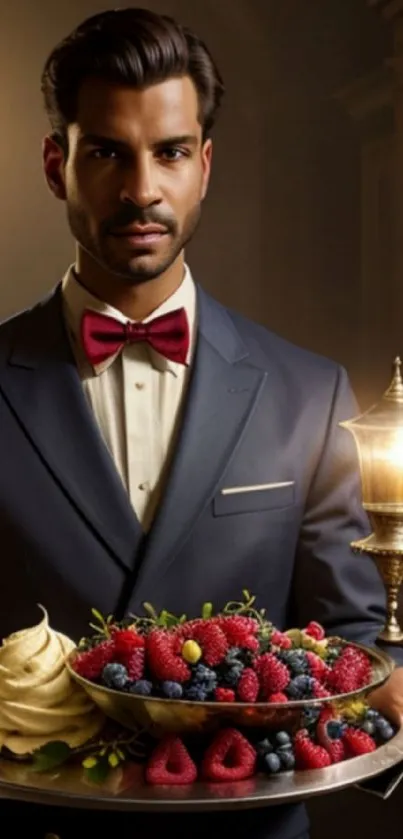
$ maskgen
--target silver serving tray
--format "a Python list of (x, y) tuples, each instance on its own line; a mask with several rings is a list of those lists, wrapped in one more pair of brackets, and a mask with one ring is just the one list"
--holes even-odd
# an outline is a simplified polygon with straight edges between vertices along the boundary
[(248, 780), (228, 783), (224, 782), (199, 782), (186, 786), (148, 786), (143, 779), (143, 766), (135, 763), (116, 769), (102, 785), (91, 783), (87, 780), (80, 766), (65, 765), (56, 770), (39, 774), (31, 770), (29, 765), (0, 759), (0, 798), (55, 806), (101, 810), (162, 812), (177, 811), (206, 811), (254, 808), (297, 802), (362, 783), (403, 762), (403, 728), (392, 739), (372, 753), (347, 760), (319, 770), (294, 771), (271, 776), (259, 774)]

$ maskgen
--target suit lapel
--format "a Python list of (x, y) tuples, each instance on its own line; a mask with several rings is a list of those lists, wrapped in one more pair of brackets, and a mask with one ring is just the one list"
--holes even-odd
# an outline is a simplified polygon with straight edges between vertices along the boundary
[(199, 516), (211, 498), (246, 426), (266, 379), (266, 372), (245, 363), (248, 353), (225, 310), (199, 289), (198, 294), (199, 332), (192, 377), (190, 383), (182, 425), (164, 494), (142, 556), (133, 599), (137, 604), (152, 597), (153, 580), (159, 574), (166, 573)]
[(0, 390), (49, 471), (76, 508), (118, 561), (131, 568), (134, 563), (134, 557), (143, 535), (127, 494), (92, 415), (84, 394), (64, 327), (61, 306), (60, 286), (45, 302), (16, 321), (17, 329), (9, 357), (0, 369)]

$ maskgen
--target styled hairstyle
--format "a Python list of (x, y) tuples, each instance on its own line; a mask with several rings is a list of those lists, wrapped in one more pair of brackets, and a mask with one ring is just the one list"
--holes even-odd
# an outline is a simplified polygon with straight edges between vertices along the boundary
[(102, 12), (87, 19), (57, 45), (47, 59), (41, 77), (41, 87), (45, 108), (52, 130), (53, 137), (63, 147), (64, 151), (68, 152), (67, 127), (76, 120), (78, 95), (81, 86), (88, 77), (96, 77), (109, 82), (140, 88), (164, 81), (172, 77), (191, 76), (198, 95), (199, 107), (198, 119), (202, 127), (203, 140), (210, 135), (224, 92), (224, 86), (218, 70), (205, 44), (193, 33), (170, 17), (157, 14), (143, 8), (127, 8)]

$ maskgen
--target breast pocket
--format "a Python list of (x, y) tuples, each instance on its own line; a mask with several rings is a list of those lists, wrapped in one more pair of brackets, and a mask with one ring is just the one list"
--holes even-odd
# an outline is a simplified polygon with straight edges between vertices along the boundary
[(266, 484), (245, 486), (223, 487), (213, 500), (213, 512), (215, 516), (252, 512), (276, 510), (288, 507), (294, 504), (295, 494), (295, 485), (293, 481)]

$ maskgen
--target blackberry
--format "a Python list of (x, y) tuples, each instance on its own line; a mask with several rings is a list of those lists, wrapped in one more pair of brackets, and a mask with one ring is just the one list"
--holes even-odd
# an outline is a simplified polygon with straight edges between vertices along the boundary
[(224, 663), (230, 667), (237, 664), (241, 664), (247, 667), (251, 666), (255, 658), (255, 654), (250, 650), (244, 648), (238, 647), (231, 647), (226, 656)]
[(223, 682), (228, 686), (233, 688), (237, 686), (244, 668), (241, 663), (235, 664), (226, 671), (223, 676)]
[(191, 685), (186, 689), (185, 694), (185, 698), (190, 701), (205, 701), (207, 698), (207, 692), (205, 688), (196, 684), (195, 685)]
[(284, 689), (290, 699), (299, 700), (305, 698), (309, 698), (312, 694), (312, 688), (314, 684), (314, 679), (307, 675), (298, 675), (292, 679), (288, 686)]
[(123, 690), (128, 685), (129, 681), (127, 669), (124, 665), (117, 663), (107, 663), (102, 670), (102, 680), (107, 687), (116, 690)]
[(162, 692), (167, 698), (174, 699), (178, 699), (182, 698), (183, 694), (183, 689), (181, 684), (177, 682), (173, 681), (164, 681), (161, 685)]
[(278, 652), (277, 656), (286, 664), (290, 671), (292, 677), (293, 677), (307, 673), (309, 669), (309, 664), (304, 650), (294, 649), (292, 650), (283, 650)]
[(209, 690), (213, 690), (217, 685), (217, 674), (212, 670), (206, 666), (202, 664), (198, 664), (195, 668), (193, 673), (192, 684), (202, 686)]
[(130, 693), (136, 694), (142, 696), (147, 696), (151, 695), (153, 687), (152, 683), (147, 680), (139, 680), (130, 684), (129, 689)]

